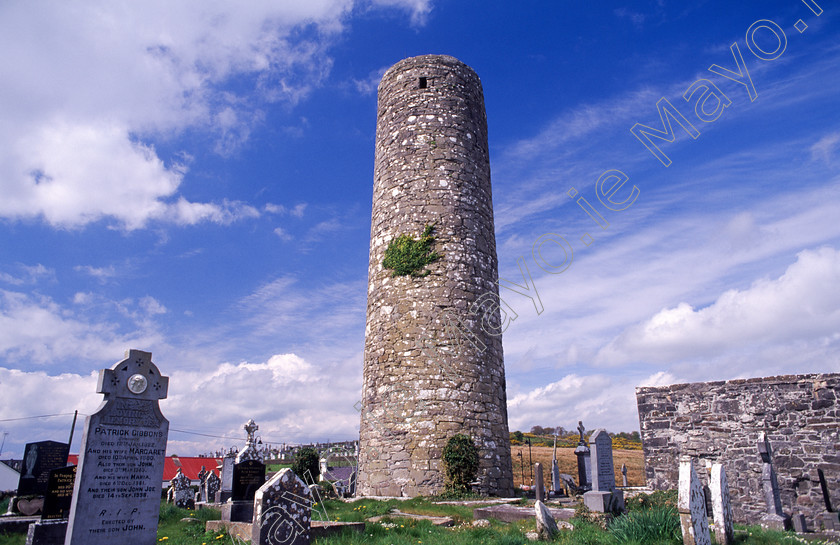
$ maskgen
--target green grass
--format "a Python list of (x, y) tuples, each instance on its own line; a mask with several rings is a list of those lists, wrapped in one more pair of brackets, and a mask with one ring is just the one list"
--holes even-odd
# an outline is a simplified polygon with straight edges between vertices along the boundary
[(609, 533), (614, 541), (621, 544), (658, 545), (678, 545), (682, 540), (679, 516), (675, 508), (669, 507), (657, 507), (642, 511), (634, 511), (615, 519), (609, 527)]
[[(505, 524), (495, 520), (486, 529), (471, 526), (473, 506), (458, 506), (439, 504), (427, 498), (415, 498), (407, 501), (390, 500), (386, 501), (364, 500), (348, 503), (335, 500), (327, 500), (313, 509), (313, 520), (365, 521), (369, 517), (388, 514), (393, 508), (409, 513), (452, 517), (457, 525), (452, 528), (435, 527), (430, 521), (388, 517), (377, 523), (366, 522), (364, 534), (346, 530), (339, 535), (312, 541), (318, 545), (524, 545), (529, 542), (525, 536), (526, 532), (535, 530), (533, 520)], [(677, 514), (668, 506), (670, 498), (664, 496), (651, 499), (649, 508), (636, 510), (614, 519), (606, 531), (592, 520), (596, 518), (583, 512), (572, 520), (575, 530), (561, 530), (552, 543), (562, 545), (681, 545)], [(207, 509), (196, 511), (180, 509), (164, 503), (161, 507), (157, 542), (169, 545), (239, 545), (239, 541), (223, 533), (208, 533), (204, 531), (206, 520), (219, 519), (219, 511)], [(758, 527), (743, 527), (737, 526), (735, 545), (797, 545), (803, 542), (795, 534), (765, 530)], [(0, 535), (0, 545), (25, 545), (25, 534)]]

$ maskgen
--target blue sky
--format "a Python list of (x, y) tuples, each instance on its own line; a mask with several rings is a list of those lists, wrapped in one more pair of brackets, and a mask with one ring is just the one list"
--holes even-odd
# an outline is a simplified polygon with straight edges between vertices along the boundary
[[(128, 348), (147, 350), (171, 383), (162, 411), (171, 421), (169, 452), (188, 455), (242, 443), (244, 421), (256, 419), (264, 442), (353, 439), (358, 434), (370, 219), (377, 84), (383, 70), (405, 57), (428, 53), (451, 54), (473, 67), (482, 79), (487, 108), (500, 276), (520, 280), (519, 258), (528, 266), (541, 303), (503, 289), (501, 294), (519, 315), (503, 335), (511, 431), (536, 425), (638, 430), (634, 386), (840, 370), (840, 129), (838, 8), (827, 0), (652, 2), (457, 2), (453, 0), (289, 0), (244, 6), (235, 3), (5, 2), (0, 7), (0, 105), (0, 433), (6, 433), (2, 456), (20, 456), (26, 441), (66, 439), (73, 410), (92, 413), (102, 397), (94, 393), (97, 370), (114, 365)], [(661, 128), (657, 105), (664, 97), (700, 134), (694, 140), (674, 122), (675, 142), (656, 141), (672, 163), (667, 167), (629, 131), (636, 123)], [(611, 168), (623, 172), (640, 193), (630, 208), (612, 212), (598, 200), (596, 180)], [(565, 237), (574, 252), (567, 270), (552, 274), (536, 262), (559, 264), (565, 255), (550, 243), (535, 257), (534, 242), (546, 232)], [(707, 70), (714, 64), (737, 72), (735, 43), (750, 77), (728, 79)], [(591, 220), (575, 199), (582, 196), (610, 223), (606, 230)], [(712, 84), (685, 99), (686, 89), (703, 78)], [(729, 105), (716, 111), (715, 89)]]

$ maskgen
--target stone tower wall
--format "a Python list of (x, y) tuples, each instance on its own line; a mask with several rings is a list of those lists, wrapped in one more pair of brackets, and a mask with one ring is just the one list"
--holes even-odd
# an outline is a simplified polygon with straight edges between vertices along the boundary
[[(829, 484), (833, 506), (840, 505), (840, 405), (840, 374), (812, 374), (637, 388), (636, 393), (644, 452), (647, 485), (660, 490), (677, 488), (679, 455), (683, 454), (698, 458), (698, 468), (703, 468), (706, 461), (721, 462), (725, 468), (736, 522), (755, 524), (766, 511), (762, 486), (762, 463), (757, 447), (759, 432), (766, 432), (773, 450), (772, 463), (777, 473), (784, 513), (791, 514), (804, 513), (810, 528), (818, 528), (817, 517), (824, 510), (817, 469), (822, 469)], [(704, 481), (708, 482), (708, 474), (698, 471)]]
[[(470, 434), (480, 451), (479, 492), (509, 496), (513, 491), (498, 294), (498, 274), (491, 191), (486, 120), (481, 82), (473, 70), (453, 57), (430, 55), (403, 60), (387, 70), (379, 86), (362, 408), (358, 488), (361, 495), (410, 496), (440, 492), (445, 484), (440, 454), (448, 439), (458, 433)], [(428, 266), (428, 277), (394, 276), (381, 265), (389, 242), (403, 233), (418, 238), (426, 225), (434, 224), (435, 250), (442, 258)]]

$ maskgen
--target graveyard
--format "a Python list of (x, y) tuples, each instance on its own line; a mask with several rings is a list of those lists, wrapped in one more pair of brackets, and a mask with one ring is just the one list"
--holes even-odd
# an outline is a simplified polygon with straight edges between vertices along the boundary
[[(527, 445), (509, 433), (505, 371), (501, 337), (504, 326), (492, 208), (486, 121), (481, 83), (473, 69), (448, 55), (425, 55), (402, 60), (383, 73), (379, 89), (367, 315), (358, 437), (353, 450), (300, 447), (289, 461), (268, 460), (252, 418), (244, 424), (245, 444), (208, 461), (199, 472), (167, 452), (171, 424), (165, 415), (170, 379), (145, 350), (129, 349), (121, 360), (99, 371), (96, 393), (102, 395), (101, 405), (85, 419), (79, 454), (70, 455), (70, 442), (40, 441), (25, 444), (16, 491), (0, 503), (0, 545), (205, 545), (212, 543), (267, 545), (396, 545), (557, 543), (575, 545), (748, 545), (840, 543), (840, 515), (837, 510), (839, 375), (819, 374), (637, 388), (641, 448), (629, 448), (603, 427), (588, 430), (580, 420), (571, 446)], [(178, 469), (163, 480), (166, 466)], [(606, 198), (613, 201), (621, 181)]]

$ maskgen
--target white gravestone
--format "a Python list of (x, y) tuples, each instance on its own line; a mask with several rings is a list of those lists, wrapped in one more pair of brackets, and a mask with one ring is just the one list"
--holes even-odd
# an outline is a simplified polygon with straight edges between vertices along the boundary
[(160, 412), (158, 400), (167, 398), (168, 377), (163, 377), (151, 360), (151, 353), (129, 349), (125, 358), (111, 368), (100, 371), (97, 392), (104, 394), (104, 399), (97, 411), (86, 419), (74, 488), (65, 545), (148, 545), (156, 542), (164, 463), (169, 423)]
[(718, 545), (731, 545), (734, 541), (733, 517), (726, 473), (722, 464), (718, 463), (713, 463), (711, 469), (711, 473), (709, 486), (712, 500), (713, 517), (715, 530), (715, 537)]
[(624, 509), (623, 492), (616, 489), (612, 450), (612, 439), (604, 429), (596, 429), (590, 437), (590, 449), (592, 465), (592, 490), (584, 494), (584, 504), (591, 510), (601, 512), (620, 512)]
[(683, 458), (680, 460), (679, 475), (678, 506), (684, 545), (711, 545), (711, 539), (706, 512), (705, 497), (702, 486), (695, 471), (692, 458)]

